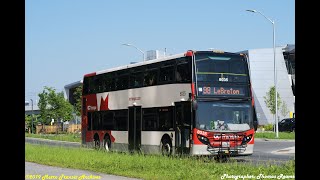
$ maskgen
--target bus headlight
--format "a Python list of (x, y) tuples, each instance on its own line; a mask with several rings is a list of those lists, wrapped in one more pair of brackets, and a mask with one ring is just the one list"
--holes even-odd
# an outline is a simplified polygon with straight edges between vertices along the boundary
[(206, 145), (210, 144), (209, 139), (208, 138), (201, 135), (197, 135), (197, 137), (201, 143), (202, 143)]
[(241, 145), (244, 145), (248, 143), (252, 138), (252, 133), (251, 135), (245, 136), (242, 141)]

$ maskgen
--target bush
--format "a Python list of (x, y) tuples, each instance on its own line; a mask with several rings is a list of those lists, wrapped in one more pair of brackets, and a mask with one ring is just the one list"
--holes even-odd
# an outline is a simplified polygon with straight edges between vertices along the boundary
[(265, 131), (273, 131), (273, 124), (268, 124), (264, 126)]

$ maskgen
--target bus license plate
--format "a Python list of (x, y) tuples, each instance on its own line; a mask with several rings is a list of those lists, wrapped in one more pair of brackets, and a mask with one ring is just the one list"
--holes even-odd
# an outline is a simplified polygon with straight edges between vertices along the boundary
[(222, 147), (230, 147), (230, 143), (228, 142), (222, 142)]

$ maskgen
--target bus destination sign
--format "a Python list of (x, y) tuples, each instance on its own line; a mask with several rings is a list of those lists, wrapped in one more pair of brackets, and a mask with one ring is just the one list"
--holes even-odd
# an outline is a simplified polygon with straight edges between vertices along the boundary
[(199, 94), (200, 95), (212, 95), (231, 96), (243, 96), (245, 95), (245, 91), (243, 87), (232, 87), (210, 86), (203, 86), (198, 88)]

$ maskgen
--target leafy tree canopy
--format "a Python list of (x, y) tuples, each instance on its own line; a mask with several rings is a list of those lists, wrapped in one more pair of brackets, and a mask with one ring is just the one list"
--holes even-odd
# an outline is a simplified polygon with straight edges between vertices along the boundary
[(64, 98), (64, 96), (63, 92), (58, 92), (58, 94), (54, 88), (45, 86), (43, 92), (39, 94), (38, 93), (39, 99), (38, 106), (40, 110), (40, 114), (45, 124), (46, 124), (51, 121), (51, 119), (57, 120), (68, 121), (72, 119), (72, 114), (73, 108), (71, 104)]
[[(276, 105), (275, 100), (276, 102), (275, 98), (276, 100), (275, 91), (275, 86), (272, 86), (266, 94), (266, 96), (264, 96), (264, 101), (266, 104), (266, 105), (269, 109), (271, 113), (271, 114), (275, 115)], [(277, 93), (277, 109), (279, 110), (280, 107), (282, 102), (280, 96), (278, 92)]]

